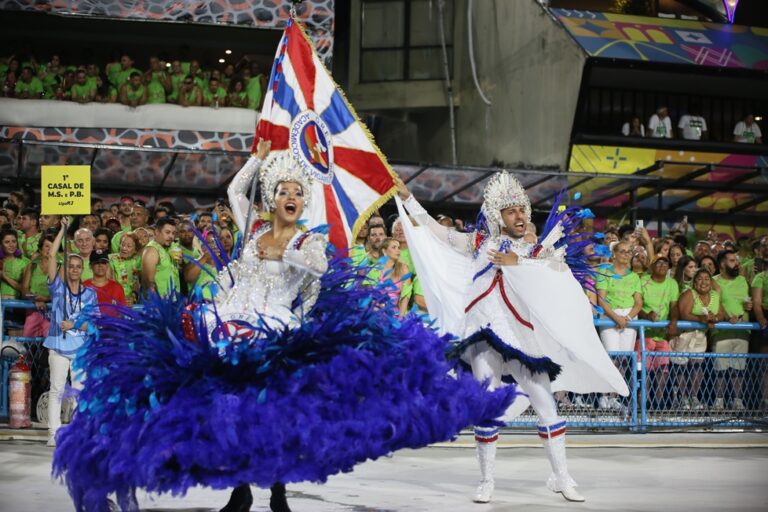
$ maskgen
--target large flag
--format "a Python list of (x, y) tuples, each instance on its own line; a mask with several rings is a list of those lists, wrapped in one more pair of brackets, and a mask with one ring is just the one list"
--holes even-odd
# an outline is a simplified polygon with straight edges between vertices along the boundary
[(372, 137), (325, 68), (298, 22), (290, 19), (277, 49), (259, 123), (257, 127), (255, 144), (261, 138), (272, 141), (272, 150), (288, 150), (315, 178), (308, 220), (310, 225), (329, 224), (329, 240), (339, 249), (350, 247), (354, 243), (356, 233), (373, 211), (395, 194), (394, 172), (374, 142)]

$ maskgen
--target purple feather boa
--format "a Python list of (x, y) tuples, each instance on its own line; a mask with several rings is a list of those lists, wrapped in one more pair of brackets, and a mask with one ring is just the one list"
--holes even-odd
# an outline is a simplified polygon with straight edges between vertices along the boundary
[[(113, 492), (126, 511), (136, 508), (131, 498), (136, 489), (181, 495), (196, 484), (221, 489), (247, 482), (266, 488), (276, 482), (324, 481), (333, 474), (351, 471), (356, 464), (405, 448), (416, 448), (451, 439), (464, 427), (475, 424), (494, 425), (517, 395), (514, 386), (490, 392), (469, 374), (459, 370), (456, 379), (447, 375), (452, 366), (445, 355), (449, 343), (414, 317), (395, 319), (385, 290), (360, 287), (360, 271), (337, 259), (322, 280), (323, 289), (308, 321), (297, 328), (264, 331), (264, 337), (230, 344), (223, 358), (212, 344), (187, 341), (182, 330), (182, 318), (187, 310), (184, 300), (151, 297), (142, 311), (120, 310), (122, 317), (100, 316), (94, 309), (89, 319), (94, 331), (76, 358), (76, 366), (88, 375), (72, 423), (59, 431), (52, 473), (65, 479), (77, 511), (108, 511), (106, 497)], [(205, 328), (200, 318), (192, 318), (199, 340)]]

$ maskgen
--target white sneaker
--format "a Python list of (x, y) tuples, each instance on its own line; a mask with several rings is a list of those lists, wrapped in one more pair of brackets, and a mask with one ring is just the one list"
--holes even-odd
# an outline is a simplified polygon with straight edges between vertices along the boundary
[(746, 408), (741, 398), (735, 398), (733, 402), (733, 409), (739, 411), (744, 411)]
[(481, 480), (473, 497), (473, 501), (476, 503), (487, 503), (491, 501), (491, 500), (495, 485), (493, 480)]
[(575, 487), (568, 487), (563, 490), (559, 492), (567, 501), (576, 502), (585, 502), (585, 497), (578, 493)]
[(724, 410), (724, 403), (723, 398), (717, 398), (714, 403), (713, 408), (715, 410), (720, 411)]
[(610, 407), (609, 404), (609, 400), (607, 396), (601, 396), (598, 403), (598, 407), (601, 409), (607, 409)]

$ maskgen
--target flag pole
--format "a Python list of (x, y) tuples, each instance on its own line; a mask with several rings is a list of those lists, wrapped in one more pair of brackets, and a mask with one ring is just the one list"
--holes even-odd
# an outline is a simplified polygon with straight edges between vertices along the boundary
[(253, 214), (256, 191), (259, 176), (260, 168), (259, 168), (252, 178), (250, 187), (248, 212), (246, 218), (246, 222), (244, 227), (244, 231), (242, 235), (241, 248), (239, 253), (241, 258), (244, 253), (248, 238), (250, 237), (251, 226)]
[[(63, 276), (64, 277), (63, 282), (65, 289), (70, 292), (69, 288), (68, 275), (68, 243), (67, 236), (69, 228), (69, 221), (64, 230), (63, 240), (62, 240), (64, 251)], [(67, 321), (66, 314), (66, 299), (67, 295), (65, 292), (64, 299), (62, 302), (62, 319)], [(66, 331), (62, 330), (63, 338), (66, 338)], [(50, 257), (56, 258), (55, 254)], [(62, 220), (64, 217), (62, 215)]]
[(291, 0), (291, 4), (290, 13), (291, 18), (295, 20), (296, 18), (296, 5), (301, 4), (305, 1), (303, 0)]

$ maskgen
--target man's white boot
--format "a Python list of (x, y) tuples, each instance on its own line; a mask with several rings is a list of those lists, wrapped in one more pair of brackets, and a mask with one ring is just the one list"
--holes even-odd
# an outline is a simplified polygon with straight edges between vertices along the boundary
[(574, 502), (584, 502), (585, 498), (575, 489), (577, 485), (568, 472), (567, 465), (565, 445), (565, 438), (566, 422), (563, 421), (556, 424), (538, 427), (539, 435), (543, 440), (546, 453), (552, 468), (552, 473), (547, 482), (547, 487), (554, 492), (562, 494), (566, 500)]
[(494, 428), (475, 428), (475, 434), (477, 455), (480, 467), (481, 478), (476, 491), (473, 497), (473, 501), (477, 503), (487, 503), (491, 501), (494, 489), (494, 471), (496, 451), (498, 436), (498, 429)]

